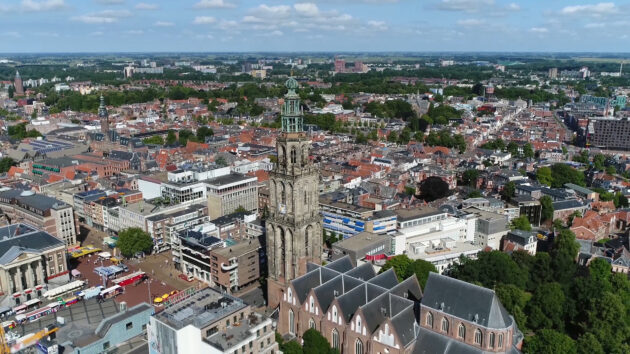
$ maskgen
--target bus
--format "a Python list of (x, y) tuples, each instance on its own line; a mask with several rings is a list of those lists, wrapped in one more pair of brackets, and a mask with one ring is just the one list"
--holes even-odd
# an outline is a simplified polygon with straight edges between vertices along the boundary
[(119, 285), (115, 285), (113, 286), (102, 291), (101, 290), (100, 296), (104, 299), (111, 298), (123, 293), (124, 289), (120, 286)]
[(27, 308), (25, 309), (30, 310), (32, 310), (40, 306), (42, 302), (40, 299), (34, 298), (36, 299), (32, 299), (25, 302), (24, 305), (26, 305)]
[(87, 300), (95, 297), (99, 295), (103, 289), (103, 285), (102, 287), (101, 285), (86, 289), (76, 293), (76, 295), (80, 298)]
[(131, 274), (112, 280), (112, 283), (116, 285), (122, 286), (122, 287), (133, 284), (137, 284), (146, 278), (146, 276), (145, 272), (139, 271), (138, 271)]
[(37, 320), (41, 317), (57, 312), (59, 305), (58, 303), (51, 303), (37, 310), (31, 312), (24, 315), (24, 320), (26, 321), (33, 322)]

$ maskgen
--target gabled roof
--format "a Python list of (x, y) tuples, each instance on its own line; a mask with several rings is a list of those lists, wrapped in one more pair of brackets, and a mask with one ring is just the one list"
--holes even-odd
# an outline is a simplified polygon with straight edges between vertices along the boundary
[(465, 320), (475, 322), (482, 326), (490, 328), (507, 328), (513, 325), (513, 320), (501, 304), (494, 291), (483, 287), (478, 286), (456, 279), (434, 273), (429, 273), (424, 295), (421, 301), (423, 305)]
[[(414, 311), (412, 306), (408, 306), (392, 318), (391, 321), (392, 325), (397, 333), (403, 347), (405, 347), (415, 339), (417, 338), (415, 333), (417, 325)], [(413, 323), (413, 325), (409, 324)]]
[(325, 268), (331, 269), (340, 272), (346, 272), (354, 268), (351, 261), (349, 257), (344, 257), (339, 259), (338, 259), (326, 265)]
[(398, 285), (398, 280), (393, 268), (391, 268), (386, 271), (369, 280), (369, 283), (377, 285), (386, 289), (391, 289), (397, 285)]
[(421, 327), (418, 327), (417, 332), (417, 340), (412, 354), (433, 354), (437, 353), (450, 354), (480, 354), (485, 353), (480, 349), (474, 347)]

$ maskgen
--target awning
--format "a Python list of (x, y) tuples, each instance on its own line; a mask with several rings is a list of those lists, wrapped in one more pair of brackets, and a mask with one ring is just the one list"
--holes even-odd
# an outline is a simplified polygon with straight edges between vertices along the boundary
[(39, 290), (43, 289), (44, 285), (38, 285), (34, 288), (37, 290)]
[(107, 252), (102, 252), (98, 254), (99, 257), (104, 258), (111, 258), (111, 253)]
[(77, 277), (81, 275), (81, 272), (79, 270), (75, 269), (74, 268), (71, 272), (71, 274), (73, 277)]
[(32, 289), (28, 289), (24, 290), (25, 295), (26, 294), (28, 294), (32, 293)]
[(21, 293), (17, 292), (18, 293), (14, 293), (13, 296), (15, 298), (22, 296), (21, 295)]

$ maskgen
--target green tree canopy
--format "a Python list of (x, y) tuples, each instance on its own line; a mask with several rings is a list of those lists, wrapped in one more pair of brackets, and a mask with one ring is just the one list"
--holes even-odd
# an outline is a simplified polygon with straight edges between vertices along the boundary
[(531, 231), (532, 229), (530, 222), (526, 215), (521, 215), (520, 217), (513, 219), (511, 225), (512, 229), (516, 229), (526, 231)]
[(551, 220), (554, 212), (553, 201), (549, 196), (546, 195), (541, 197), (539, 201), (540, 201), (542, 209), (541, 214), (541, 219), (542, 221)]
[(309, 328), (303, 335), (303, 354), (332, 354), (336, 352), (336, 350), (332, 349), (328, 341), (320, 332), (315, 329)]
[(552, 173), (551, 168), (547, 167), (540, 167), (536, 172), (536, 179), (537, 179), (539, 183), (549, 186), (551, 186), (553, 182)]
[(420, 184), (420, 188), (421, 196), (424, 200), (429, 202), (438, 199), (446, 197), (450, 194), (450, 189), (448, 184), (439, 177), (431, 176), (424, 180)]
[(8, 172), (11, 167), (16, 165), (16, 163), (12, 158), (8, 157), (3, 157), (5, 158), (0, 159), (0, 173), (4, 173)]
[(139, 228), (134, 227), (123, 230), (119, 232), (118, 237), (117, 246), (120, 250), (123, 256), (128, 257), (132, 257), (138, 252), (142, 252), (149, 253), (153, 247), (153, 241), (150, 235), (146, 232)]
[(552, 183), (552, 187), (557, 188), (563, 188), (566, 183), (571, 183), (576, 184), (581, 186), (585, 186), (585, 178), (583, 173), (573, 168), (568, 165), (561, 163), (557, 163), (551, 166)]
[(470, 169), (465, 171), (462, 175), (462, 183), (465, 185), (469, 186), (474, 187), (479, 176), (479, 171), (475, 169)]
[(568, 336), (560, 332), (548, 329), (539, 330), (533, 337), (526, 337), (524, 342), (523, 351), (526, 354), (554, 353), (573, 354), (577, 353), (576, 343)]

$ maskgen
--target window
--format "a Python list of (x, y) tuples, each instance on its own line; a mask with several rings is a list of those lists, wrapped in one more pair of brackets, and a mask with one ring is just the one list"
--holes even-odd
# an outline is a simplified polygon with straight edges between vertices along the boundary
[(489, 338), (489, 344), (490, 348), (494, 348), (495, 346), (495, 333), (490, 333)]
[(503, 346), (503, 334), (499, 334), (498, 337), (498, 348), (502, 348)]
[(359, 334), (361, 331), (361, 318), (359, 317), (357, 317), (356, 325), (356, 329)]
[(355, 343), (355, 354), (363, 354), (363, 344), (361, 340), (360, 339), (356, 339), (358, 340)]
[(426, 324), (427, 326), (432, 328), (433, 326), (433, 317), (432, 313), (429, 312), (426, 317)]
[(130, 322), (126, 323), (126, 330), (129, 330), (133, 328), (133, 322)]
[(482, 345), (482, 334), (480, 330), (478, 328), (475, 332), (474, 339), (475, 344)]
[(335, 349), (340, 349), (339, 336), (338, 330), (334, 329), (332, 331), (332, 347)]
[(294, 314), (292, 310), (289, 310), (289, 333), (295, 333), (294, 326)]
[(312, 317), (309, 321), (309, 328), (312, 329), (316, 329), (316, 325), (314, 320), (313, 319)]
[(103, 350), (106, 350), (110, 348), (110, 342), (108, 341), (106, 342), (104, 342), (103, 345)]
[(448, 333), (449, 329), (449, 321), (445, 318), (443, 318), (442, 321), (441, 328), (442, 326), (442, 331)]
[(459, 338), (465, 340), (466, 330), (465, 326), (462, 324), (460, 324), (458, 330), (458, 334)]

